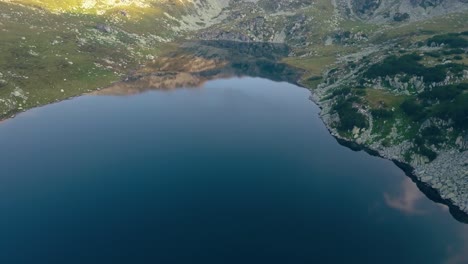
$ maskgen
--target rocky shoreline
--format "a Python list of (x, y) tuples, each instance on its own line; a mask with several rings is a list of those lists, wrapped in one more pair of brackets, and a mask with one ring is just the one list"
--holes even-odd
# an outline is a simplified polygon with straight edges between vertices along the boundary
[(435, 202), (447, 205), (451, 214), (456, 220), (464, 223), (468, 223), (468, 172), (464, 168), (468, 162), (468, 151), (459, 152), (456, 150), (450, 150), (440, 153), (434, 161), (422, 164), (413, 162), (409, 163), (405, 161), (402, 153), (397, 151), (402, 149), (398, 146), (385, 147), (377, 143), (370, 145), (366, 144), (359, 140), (351, 140), (345, 137), (341, 136), (333, 126), (334, 119), (330, 116), (331, 105), (324, 102), (318, 92), (312, 90), (310, 99), (320, 107), (320, 117), (332, 136), (342, 145), (356, 151), (364, 150), (371, 155), (390, 160), (396, 164), (409, 177), (415, 182), (420, 190), (430, 199)]

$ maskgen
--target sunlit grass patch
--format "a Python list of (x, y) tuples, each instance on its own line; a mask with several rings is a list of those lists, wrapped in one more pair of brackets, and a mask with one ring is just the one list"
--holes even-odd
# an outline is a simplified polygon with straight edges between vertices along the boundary
[(394, 107), (395, 108), (399, 107), (407, 97), (408, 96), (401, 95), (397, 95), (393, 94), (390, 92), (385, 90), (379, 89), (368, 88), (367, 90), (366, 88), (366, 93), (365, 98), (371, 108), (377, 109), (383, 106), (390, 108)]

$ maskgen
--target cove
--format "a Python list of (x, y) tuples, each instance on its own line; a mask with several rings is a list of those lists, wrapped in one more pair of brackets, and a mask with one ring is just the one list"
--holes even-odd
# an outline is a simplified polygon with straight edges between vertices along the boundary
[(309, 99), (310, 91), (291, 84), (259, 78), (232, 78), (208, 81), (196, 87), (149, 91), (131, 96), (89, 95), (31, 110), (0, 123), (0, 263), (338, 263), (463, 263), (468, 261), (468, 226), (453, 219), (445, 206), (430, 201), (403, 172), (391, 162), (343, 147), (330, 135), (318, 116), (319, 108)]

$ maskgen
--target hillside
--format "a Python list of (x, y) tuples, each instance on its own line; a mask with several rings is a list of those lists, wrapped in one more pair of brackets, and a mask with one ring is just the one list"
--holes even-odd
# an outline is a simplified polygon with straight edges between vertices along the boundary
[[(411, 165), (417, 178), (439, 191), (443, 198), (468, 213), (468, 95), (468, 0), (462, 0), (361, 0), (357, 1), (343, 0), (222, 0), (172, 1), (166, 0), (106, 1), (82, 0), (64, 1), (42, 0), (0, 0), (0, 116), (5, 118), (23, 110), (96, 90), (129, 76), (139, 80), (140, 84), (163, 89), (159, 83), (166, 82), (168, 87), (184, 81), (199, 84), (208, 78), (205, 71), (220, 74), (222, 68), (233, 74), (244, 74), (248, 72), (225, 66), (233, 64), (233, 58), (245, 56), (251, 59), (241, 64), (254, 72), (263, 73), (261, 68), (251, 62), (265, 57), (245, 55), (252, 50), (259, 53), (262, 48), (242, 48), (244, 53), (219, 58), (227, 48), (214, 45), (202, 45), (203, 49), (187, 49), (184, 42), (209, 41), (227, 43), (279, 43), (288, 46), (287, 54), (275, 57), (284, 73), (291, 73), (283, 67), (287, 64), (304, 72), (297, 81), (311, 89), (315, 100), (322, 108), (322, 118), (336, 137), (356, 143), (375, 151), (384, 157)], [(147, 74), (162, 71), (166, 67), (172, 72), (169, 78)], [(187, 65), (177, 65), (177, 58), (188, 58)], [(124, 95), (122, 83), (112, 86)], [(186, 69), (189, 64), (193, 66), (190, 71)]]

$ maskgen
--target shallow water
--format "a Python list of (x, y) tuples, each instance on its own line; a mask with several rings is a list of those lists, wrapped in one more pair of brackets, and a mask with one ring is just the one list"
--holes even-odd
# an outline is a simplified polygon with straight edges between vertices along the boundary
[(128, 97), (106, 96), (86, 96), (32, 110), (0, 124), (0, 263), (350, 263), (468, 263), (468, 226), (454, 220), (445, 206), (430, 201), (402, 171), (391, 162), (343, 147), (330, 135), (318, 116), (319, 109), (309, 98), (309, 91), (287, 83), (279, 83), (257, 78), (235, 78), (208, 82), (199, 88), (185, 88), (168, 91), (153, 91)]

